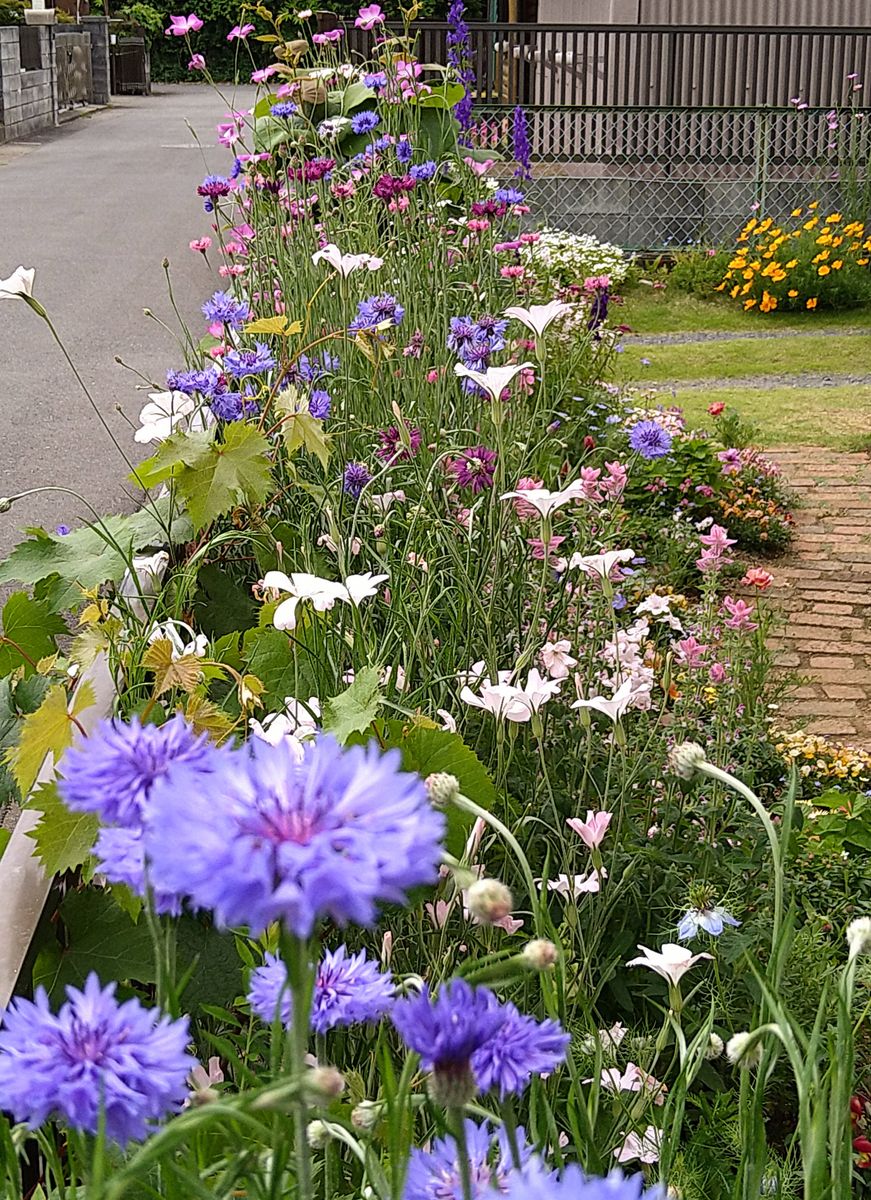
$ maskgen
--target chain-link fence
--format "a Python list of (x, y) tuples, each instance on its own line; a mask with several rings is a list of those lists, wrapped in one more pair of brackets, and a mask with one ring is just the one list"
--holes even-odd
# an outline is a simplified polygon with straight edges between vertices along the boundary
[[(532, 181), (523, 188), (537, 221), (590, 234), (632, 249), (662, 250), (680, 245), (727, 242), (756, 208), (779, 220), (814, 199), (831, 208), (846, 207), (853, 217), (865, 217), (871, 195), (866, 169), (871, 151), (871, 112), (860, 110), (741, 108), (567, 108), (555, 106), (528, 110), (526, 117), (532, 153)], [(510, 174), (512, 111), (505, 105), (477, 109), (471, 140), (475, 147), (492, 150)]]

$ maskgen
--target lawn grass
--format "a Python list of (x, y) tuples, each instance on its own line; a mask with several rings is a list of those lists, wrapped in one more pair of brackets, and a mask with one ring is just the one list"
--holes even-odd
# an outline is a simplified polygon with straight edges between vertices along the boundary
[(710, 340), (683, 344), (635, 345), (627, 337), (617, 370), (626, 381), (649, 383), (710, 379), (721, 380), (760, 375), (797, 375), (808, 372), (865, 374), (871, 371), (871, 330), (866, 334), (837, 334), (812, 339), (800, 335), (771, 339), (736, 339), (728, 341)]
[(846, 328), (871, 328), (871, 307), (845, 309), (834, 312), (807, 312), (763, 314), (745, 313), (727, 300), (719, 298), (707, 300), (674, 290), (655, 291), (640, 285), (629, 290), (622, 307), (613, 309), (614, 319), (629, 326), (639, 336), (698, 331), (733, 332), (793, 329), (798, 331)]
[(676, 388), (673, 400), (684, 409), (689, 424), (697, 428), (712, 429), (713, 423), (707, 412), (708, 404), (723, 402), (739, 411), (743, 418), (758, 426), (762, 445), (795, 444), (827, 446), (836, 449), (856, 449), (871, 435), (871, 385), (818, 388), (769, 387), (760, 389), (726, 388), (695, 390)]

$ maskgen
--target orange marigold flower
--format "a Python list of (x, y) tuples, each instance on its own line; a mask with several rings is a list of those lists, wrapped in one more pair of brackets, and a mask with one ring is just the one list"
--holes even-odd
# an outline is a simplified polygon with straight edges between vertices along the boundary
[(807, 300), (806, 307), (809, 310), (817, 309), (818, 299), (814, 297)]
[(793, 299), (798, 298), (799, 292), (793, 289), (788, 291), (788, 297)]

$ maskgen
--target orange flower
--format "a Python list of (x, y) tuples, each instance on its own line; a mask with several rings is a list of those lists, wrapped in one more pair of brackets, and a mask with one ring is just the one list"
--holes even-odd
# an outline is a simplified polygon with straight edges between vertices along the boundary
[(818, 299), (814, 297), (807, 300), (806, 307), (808, 310), (812, 310), (816, 309), (818, 303)]
[(762, 300), (759, 307), (761, 312), (767, 313), (777, 308), (778, 302), (776, 297), (770, 295), (767, 290), (764, 290)]
[(826, 223), (839, 223), (842, 219), (842, 215), (837, 212), (826, 217)]
[(843, 265), (843, 260), (838, 259), (838, 260), (833, 261), (832, 266), (832, 270), (838, 270), (842, 268), (844, 264)]
[(818, 269), (818, 276), (824, 277), (831, 273), (831, 269), (828, 265), (822, 264)]
[(757, 299), (747, 299), (744, 303), (744, 307), (745, 311), (749, 311), (751, 309), (757, 304)]
[(788, 291), (788, 297), (793, 299), (798, 297), (799, 293), (795, 289)]

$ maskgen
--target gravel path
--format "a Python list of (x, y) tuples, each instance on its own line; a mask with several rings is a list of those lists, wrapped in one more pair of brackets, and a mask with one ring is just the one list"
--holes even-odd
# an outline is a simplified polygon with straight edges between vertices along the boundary
[(689, 331), (641, 336), (628, 335), (633, 346), (675, 345), (712, 341), (727, 342), (750, 339), (780, 339), (793, 337), (812, 338), (823, 338), (837, 336), (851, 336), (871, 338), (871, 329), (867, 328), (831, 328), (808, 330), (711, 331)]
[(820, 388), (871, 384), (871, 374), (805, 372), (794, 374), (778, 374), (723, 378), (708, 378), (693, 380), (656, 380), (647, 385), (652, 390), (659, 392), (670, 392), (690, 390), (738, 389), (757, 390), (780, 388)]

